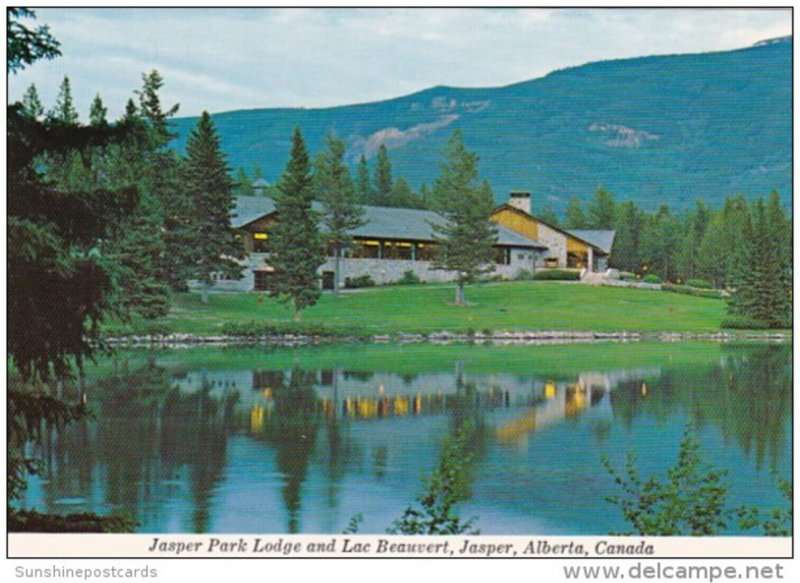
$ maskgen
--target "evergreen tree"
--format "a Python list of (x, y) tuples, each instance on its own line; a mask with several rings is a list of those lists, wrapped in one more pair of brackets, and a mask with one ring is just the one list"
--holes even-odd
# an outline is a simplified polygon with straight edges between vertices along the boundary
[(750, 256), (750, 241), (747, 235), (750, 231), (752, 224), (752, 218), (746, 201), (742, 195), (727, 199), (723, 212), (725, 231), (725, 252), (726, 286), (737, 289), (742, 283)]
[(159, 92), (164, 84), (164, 80), (159, 71), (154, 69), (150, 73), (142, 74), (143, 84), (142, 90), (138, 91), (140, 116), (149, 123), (152, 130), (150, 134), (154, 149), (165, 147), (176, 135), (169, 130), (169, 119), (176, 114), (179, 108), (179, 104), (174, 105), (165, 111), (162, 107)]
[(77, 125), (79, 117), (78, 113), (74, 106), (71, 88), (71, 84), (69, 79), (66, 75), (62, 81), (56, 103), (53, 109), (48, 116), (53, 120), (66, 125)]
[(434, 198), (437, 204), (436, 211), (445, 218), (446, 223), (433, 225), (437, 247), (437, 255), (433, 268), (456, 272), (456, 305), (465, 305), (464, 286), (475, 281), (478, 276), (491, 270), (495, 252), (493, 247), (497, 240), (497, 227), (489, 218), (494, 205), (494, 198), (487, 182), (478, 183), (478, 155), (467, 149), (460, 130), (456, 130), (444, 148), (440, 174), (435, 183)]
[(538, 213), (538, 217), (543, 221), (548, 224), (556, 227), (560, 227), (560, 222), (558, 217), (555, 211), (549, 202), (545, 202), (542, 206)]
[(275, 199), (275, 210), (280, 219), (273, 227), (268, 242), (269, 262), (275, 272), (268, 282), (268, 290), (281, 301), (292, 305), (295, 321), (299, 321), (301, 311), (317, 302), (321, 293), (317, 270), (325, 260), (317, 225), (316, 213), (312, 209), (312, 201), (314, 194), (310, 161), (300, 128), (296, 127), (293, 137), (290, 159), (279, 183)]
[(381, 144), (378, 151), (375, 169), (374, 188), (374, 196), (372, 204), (379, 206), (386, 206), (390, 205), (393, 183), (391, 162), (390, 162), (387, 149), (385, 145)]
[(565, 228), (570, 229), (583, 229), (587, 228), (587, 222), (586, 217), (579, 199), (574, 197), (569, 200), (565, 216)]
[(752, 227), (747, 229), (746, 236), (749, 253), (746, 264), (742, 266), (741, 279), (731, 298), (730, 311), (753, 319), (765, 327), (776, 328), (789, 327), (791, 318), (791, 283), (789, 275), (790, 265), (785, 262), (786, 250), (781, 244), (785, 219), (778, 199), (774, 197), (765, 205), (761, 198), (755, 203), (752, 213)]
[(420, 199), (403, 177), (399, 177), (395, 182), (393, 186), (388, 207), (389, 206), (403, 208), (423, 208)]
[(694, 212), (686, 212), (684, 220), (684, 230), (676, 251), (675, 262), (677, 274), (684, 279), (701, 277), (699, 249), (710, 219), (710, 212), (702, 200), (698, 198)]
[(670, 213), (669, 208), (663, 204), (656, 213), (648, 219), (641, 237), (640, 250), (643, 265), (641, 270), (658, 275), (665, 280), (673, 279), (675, 269), (673, 258), (679, 235), (679, 220)]
[(231, 226), (231, 218), (235, 204), (233, 185), (217, 133), (210, 115), (205, 110), (188, 139), (186, 147), (186, 161), (183, 169), (184, 185), (192, 207), (192, 224), (194, 235), (191, 245), (192, 249), (191, 276), (207, 285), (213, 284), (213, 275), (220, 274), (226, 279), (240, 278), (242, 269), (235, 259), (241, 256), (241, 247)]
[(725, 219), (725, 214), (720, 211), (712, 214), (711, 218), (700, 242), (697, 254), (698, 275), (711, 282), (718, 287), (723, 287), (726, 282), (726, 269), (728, 252)]
[(588, 205), (587, 219), (587, 228), (594, 229), (608, 230), (612, 229), (615, 221), (615, 204), (613, 195), (600, 185), (594, 194)]
[(145, 318), (150, 319), (166, 316), (170, 307), (169, 287), (158, 279), (158, 267), (166, 250), (161, 234), (162, 219), (158, 202), (150, 193), (143, 192), (137, 205), (129, 216), (119, 226), (111, 239), (104, 245), (106, 254), (114, 261), (116, 290), (115, 304), (124, 310), (123, 315), (127, 316), (128, 311), (134, 312)]
[(236, 178), (234, 182), (234, 189), (236, 194), (240, 196), (253, 196), (254, 194), (251, 180), (246, 171), (242, 166), (237, 171)]
[(610, 263), (614, 267), (624, 271), (637, 272), (641, 269), (640, 236), (645, 220), (643, 214), (633, 202), (625, 202), (620, 205), (615, 227), (616, 233)]
[(27, 89), (23, 97), (22, 103), (21, 114), (30, 118), (38, 120), (44, 115), (44, 108), (38, 94), (35, 84), (31, 84)]
[(423, 183), (421, 186), (419, 191), (420, 207), (424, 209), (431, 209), (434, 205), (433, 194), (430, 188), (427, 183)]
[(372, 204), (374, 199), (368, 163), (363, 153), (359, 160), (357, 173), (356, 192), (357, 201), (362, 204)]
[(364, 211), (356, 202), (355, 188), (344, 160), (346, 147), (344, 142), (331, 133), (326, 136), (326, 149), (318, 154), (315, 166), (314, 185), (317, 200), (321, 201), (323, 207), (321, 217), (322, 223), (325, 227), (325, 237), (334, 254), (334, 294), (338, 296), (340, 279), (340, 264), (343, 250), (350, 244), (352, 237), (351, 232), (365, 223), (363, 216)]
[(91, 126), (102, 126), (107, 125), (107, 109), (104, 105), (99, 93), (97, 93), (91, 104), (89, 117)]

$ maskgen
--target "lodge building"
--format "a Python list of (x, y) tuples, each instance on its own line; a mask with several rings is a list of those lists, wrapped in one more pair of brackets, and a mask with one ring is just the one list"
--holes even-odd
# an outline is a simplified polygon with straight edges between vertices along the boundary
[[(437, 247), (433, 225), (442, 224), (445, 220), (435, 212), (415, 209), (363, 206), (363, 225), (352, 231), (352, 244), (344, 250), (340, 265), (340, 286), (344, 286), (346, 279), (368, 276), (378, 285), (397, 282), (408, 270), (425, 282), (442, 282), (454, 280), (455, 273), (432, 269)], [(512, 193), (509, 202), (495, 209), (490, 218), (497, 223), (498, 238), (495, 246), (495, 263), (492, 275), (506, 279), (513, 279), (523, 270), (530, 272), (547, 267), (568, 267), (603, 270), (613, 242), (613, 231), (566, 231), (545, 223), (530, 213), (530, 193)], [(265, 252), (271, 226), (278, 218), (273, 200), (260, 196), (239, 196), (231, 223), (242, 241), (246, 254), (243, 264), (242, 278), (238, 280), (217, 279), (213, 288), (219, 291), (261, 291), (266, 289), (273, 272)], [(330, 255), (319, 269), (322, 288), (331, 289), (334, 283), (334, 260)], [(314, 202), (315, 211), (322, 208)]]

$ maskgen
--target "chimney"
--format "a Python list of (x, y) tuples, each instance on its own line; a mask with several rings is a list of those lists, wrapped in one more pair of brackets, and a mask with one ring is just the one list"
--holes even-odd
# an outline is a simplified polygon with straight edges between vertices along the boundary
[(528, 214), (531, 214), (531, 193), (524, 191), (513, 191), (510, 193), (509, 204), (513, 207), (523, 211)]

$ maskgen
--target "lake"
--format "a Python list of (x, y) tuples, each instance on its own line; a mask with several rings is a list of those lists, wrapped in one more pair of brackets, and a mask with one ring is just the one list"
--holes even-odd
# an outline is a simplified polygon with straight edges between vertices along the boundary
[(482, 534), (544, 534), (599, 535), (628, 530), (619, 510), (605, 498), (620, 492), (601, 462), (604, 455), (621, 470), (630, 451), (642, 476), (663, 475), (674, 463), (686, 424), (695, 426), (704, 460), (727, 472), (729, 506), (748, 504), (765, 510), (785, 506), (777, 485), (778, 477), (791, 478), (792, 345), (683, 342), (563, 344), (532, 346), (438, 345), (349, 345), (291, 348), (199, 348), (121, 351), (88, 368), (83, 386), (63, 389), (83, 392), (95, 416), (51, 435), (37, 453), (46, 460), (43, 475), (31, 479), (21, 506), (62, 513), (85, 511), (122, 514), (137, 520), (139, 533), (342, 533), (354, 515), (362, 515), (360, 533), (383, 533), (421, 491), (424, 477), (437, 465), (444, 441), (460, 427), (471, 427), (469, 497), (458, 509), (462, 518), (474, 517)]

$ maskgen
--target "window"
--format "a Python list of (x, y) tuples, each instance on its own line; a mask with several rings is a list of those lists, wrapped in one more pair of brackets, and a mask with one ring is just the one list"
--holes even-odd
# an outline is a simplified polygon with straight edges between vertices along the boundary
[(500, 247), (495, 249), (496, 255), (495, 262), (500, 265), (509, 265), (511, 261), (511, 249), (504, 247)]
[(260, 270), (258, 271), (254, 271), (254, 285), (253, 289), (256, 291), (268, 291), (268, 282), (273, 273), (266, 271)]
[(269, 237), (267, 233), (263, 232), (257, 232), (252, 234), (253, 246), (253, 252), (258, 253), (263, 253), (267, 251), (267, 241)]
[(375, 240), (354, 240), (350, 250), (349, 258), (378, 258), (380, 251), (380, 242)]
[(435, 260), (436, 252), (436, 248), (435, 244), (427, 243), (418, 243), (416, 250), (416, 259), (420, 261), (431, 261)]

